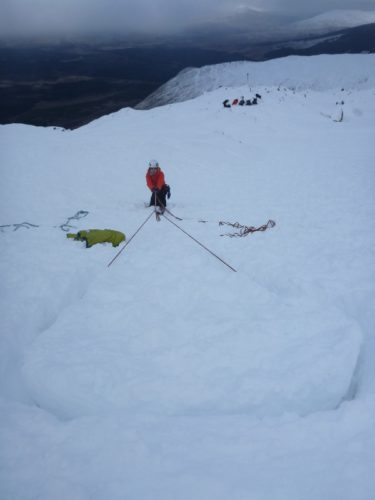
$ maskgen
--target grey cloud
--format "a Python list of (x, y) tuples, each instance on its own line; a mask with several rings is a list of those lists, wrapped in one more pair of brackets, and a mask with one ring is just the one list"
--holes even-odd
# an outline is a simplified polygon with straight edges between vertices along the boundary
[(312, 2), (297, 0), (1, 0), (0, 21), (0, 35), (7, 36), (49, 34), (83, 34), (91, 32), (115, 32), (124, 34), (137, 31), (155, 33), (174, 31), (208, 21), (213, 21), (250, 8), (269, 13), (293, 14), (301, 17), (335, 9), (375, 9), (375, 0), (316, 0)]
[(312, 1), (294, 0), (254, 0), (253, 4), (268, 11), (279, 12), (293, 13), (297, 15), (307, 15), (316, 14), (333, 10), (375, 10), (375, 0), (316, 0)]
[(213, 18), (236, 2), (231, 0), (81, 0), (2, 0), (2, 5), (0, 13), (0, 30), (2, 34), (54, 31), (75, 32), (80, 30), (87, 31), (97, 31), (146, 30), (157, 31), (185, 26)]

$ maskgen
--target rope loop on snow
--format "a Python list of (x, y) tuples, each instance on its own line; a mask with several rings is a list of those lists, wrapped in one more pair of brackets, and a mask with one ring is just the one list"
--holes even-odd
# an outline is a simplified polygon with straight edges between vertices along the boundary
[(242, 225), (237, 222), (233, 223), (221, 221), (219, 223), (220, 226), (227, 225), (239, 230), (238, 232), (221, 234), (220, 236), (239, 237), (244, 237), (251, 233), (259, 231), (264, 231), (269, 228), (273, 228), (276, 224), (273, 220), (269, 220), (267, 223), (257, 228), (253, 226), (248, 226)]
[(73, 216), (68, 218), (66, 222), (56, 227), (60, 227), (61, 230), (65, 232), (68, 232), (71, 228), (75, 228), (75, 226), (70, 225), (70, 222), (73, 220), (79, 220), (87, 216), (89, 213), (88, 211), (80, 210)]
[[(62, 231), (67, 232), (72, 228), (75, 228), (75, 226), (70, 225), (70, 222), (74, 220), (78, 220), (83, 218), (87, 216), (89, 212), (84, 210), (80, 210), (73, 216), (68, 218), (65, 223), (57, 226), (52, 227), (59, 227)], [(13, 231), (16, 231), (21, 228), (26, 228), (26, 229), (43, 227), (40, 225), (38, 225), (27, 222), (21, 222), (23, 223), (8, 224), (4, 225), (0, 225), (0, 232), (5, 232), (6, 229), (13, 228)]]
[(25, 228), (29, 229), (33, 227), (34, 228), (36, 228), (40, 226), (27, 222), (23, 222), (21, 223), (11, 224), (5, 225), (1, 225), (0, 227), (0, 231), (3, 232), (5, 228), (9, 228), (13, 227), (14, 228), (13, 231), (17, 231), (20, 228)]

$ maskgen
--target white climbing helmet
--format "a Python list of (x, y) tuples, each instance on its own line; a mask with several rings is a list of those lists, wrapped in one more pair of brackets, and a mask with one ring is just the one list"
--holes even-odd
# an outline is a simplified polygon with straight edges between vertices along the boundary
[(150, 160), (149, 165), (150, 168), (158, 168), (159, 166), (159, 165), (158, 161), (153, 159), (154, 160)]

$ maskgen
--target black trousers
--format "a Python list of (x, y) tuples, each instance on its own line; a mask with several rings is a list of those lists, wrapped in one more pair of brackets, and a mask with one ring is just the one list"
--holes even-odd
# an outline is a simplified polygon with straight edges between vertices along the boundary
[(157, 191), (152, 193), (149, 206), (159, 206), (163, 207), (167, 206), (166, 196), (170, 193), (170, 188), (166, 183), (161, 189)]

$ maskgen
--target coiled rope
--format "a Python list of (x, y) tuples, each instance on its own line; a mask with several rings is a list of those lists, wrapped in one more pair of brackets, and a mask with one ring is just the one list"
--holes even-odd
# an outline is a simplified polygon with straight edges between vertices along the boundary
[(233, 223), (221, 221), (219, 223), (220, 226), (227, 225), (240, 230), (239, 232), (222, 234), (219, 236), (240, 237), (244, 237), (250, 234), (258, 231), (263, 232), (269, 228), (273, 228), (276, 224), (273, 220), (269, 220), (267, 223), (258, 227), (241, 225), (237, 222)]

